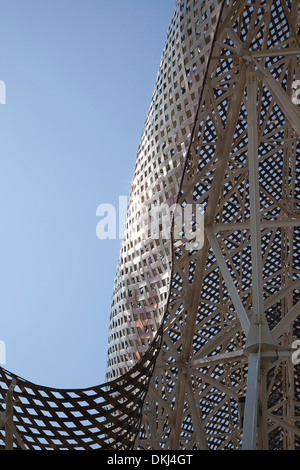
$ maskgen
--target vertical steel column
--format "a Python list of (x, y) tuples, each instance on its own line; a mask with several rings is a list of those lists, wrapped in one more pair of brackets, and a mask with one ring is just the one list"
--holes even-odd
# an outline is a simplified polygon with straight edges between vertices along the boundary
[(260, 351), (256, 353), (250, 353), (248, 363), (248, 370), (247, 389), (244, 416), (243, 435), (242, 450), (255, 450), (257, 443), (257, 422), (258, 400), (258, 383), (259, 379), (260, 359)]
[[(258, 406), (262, 407), (266, 400), (261, 396), (265, 394), (265, 374), (262, 374), (261, 361), (262, 347), (267, 344), (271, 345), (273, 342), (266, 320), (264, 312), (263, 286), (261, 240), (260, 196), (259, 189), (258, 139), (257, 98), (258, 81), (254, 67), (251, 63), (248, 68), (247, 85), (247, 105), (248, 127), (248, 154), (249, 176), (250, 208), (250, 222), (251, 244), (252, 268), (252, 315), (249, 332), (246, 343), (246, 348), (249, 352), (248, 374), (244, 424), (243, 431), (243, 441), (242, 448), (246, 450), (254, 450), (257, 448), (258, 430), (258, 423), (257, 418), (258, 410)], [(260, 442), (267, 442), (262, 437), (262, 431), (265, 428), (260, 417)]]
[(14, 439), (13, 432), (13, 392), (16, 382), (13, 380), (7, 392), (7, 394), (5, 400), (6, 407), (5, 414), (5, 450), (13, 450), (13, 443)]
[(247, 104), (248, 126), (248, 154), (249, 176), (250, 206), (250, 221), (251, 243), (252, 265), (252, 292), (253, 314), (253, 324), (261, 325), (264, 321), (263, 281), (262, 272), (261, 237), (260, 202), (259, 185), (258, 145), (257, 110), (257, 88), (258, 84), (254, 67), (250, 65), (248, 70), (247, 83)]

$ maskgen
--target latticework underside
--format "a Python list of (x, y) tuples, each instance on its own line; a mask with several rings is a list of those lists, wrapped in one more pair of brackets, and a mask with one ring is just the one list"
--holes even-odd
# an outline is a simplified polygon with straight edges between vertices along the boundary
[(142, 407), (145, 399), (156, 358), (161, 346), (162, 330), (160, 328), (150, 348), (139, 362), (131, 371), (119, 378), (105, 384), (85, 389), (58, 389), (37, 385), (0, 368), (0, 393), (1, 401), (5, 403), (4, 410), (0, 415), (0, 448), (30, 450), (132, 450), (140, 428)]
[[(107, 384), (87, 390), (53, 390), (33, 385), (3, 370), (0, 379), (2, 398), (6, 397), (6, 405), (1, 417), (7, 447), (38, 448), (104, 448), (124, 449), (133, 447), (147, 449), (299, 449), (300, 440), (299, 411), (300, 367), (292, 362), (292, 344), (299, 337), (300, 289), (299, 242), (300, 215), (299, 158), (300, 115), (298, 105), (292, 102), (293, 82), (300, 78), (299, 2), (294, 0), (177, 0), (156, 84), (141, 140), (131, 191), (126, 227), (115, 281), (109, 339)], [(176, 225), (171, 212), (162, 214), (154, 236), (145, 216), (153, 206), (171, 208), (176, 203), (179, 208), (204, 206), (205, 231), (203, 247), (191, 246)], [(14, 403), (9, 384), (15, 379)], [(159, 232), (162, 225), (167, 225), (167, 234)]]

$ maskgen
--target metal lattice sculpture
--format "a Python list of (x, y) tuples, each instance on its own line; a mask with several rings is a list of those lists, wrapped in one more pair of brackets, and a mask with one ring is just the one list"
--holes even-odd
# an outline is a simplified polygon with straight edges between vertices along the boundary
[[(200, 99), (199, 107), (184, 172), (178, 203), (182, 206), (189, 203), (203, 204), (205, 208), (205, 240), (202, 250), (187, 249), (185, 240), (174, 240), (173, 266), (169, 299), (164, 329), (163, 344), (144, 409), (140, 443), (143, 448), (188, 449), (299, 449), (300, 431), (299, 401), (300, 385), (299, 367), (291, 358), (294, 340), (299, 338), (300, 315), (299, 290), (300, 163), (299, 158), (300, 115), (298, 105), (292, 102), (293, 84), (300, 76), (299, 2), (282, 0), (209, 2), (212, 8), (222, 5), (222, 16), (214, 38), (214, 44)], [(186, 7), (204, 9), (208, 2), (186, 2)], [(191, 42), (198, 34), (196, 24), (190, 31)]]
[(0, 444), (8, 450), (14, 449), (31, 450), (132, 450), (140, 427), (142, 408), (157, 355), (160, 348), (162, 333), (160, 328), (150, 348), (139, 362), (131, 371), (119, 378), (105, 384), (85, 389), (58, 389), (37, 385), (0, 368), (0, 395), (5, 408), (0, 415)]
[[(299, 3), (294, 0), (177, 0), (156, 84), (141, 140), (131, 189), (127, 220), (115, 282), (111, 317), (106, 385), (83, 391), (52, 391), (44, 387), (37, 387), (2, 370), (1, 394), (7, 397), (6, 411), (1, 414), (8, 446), (13, 446), (11, 432), (15, 432), (15, 445), (44, 448), (131, 448), (156, 449), (290, 449), (299, 448), (299, 409), (300, 369), (291, 359), (293, 341), (299, 336), (299, 229), (300, 225), (299, 164), (300, 115), (298, 105), (292, 102), (293, 85), (299, 78)], [(193, 207), (193, 234), (200, 223), (195, 216), (199, 204), (204, 208), (205, 235), (201, 246), (192, 243), (187, 225), (177, 228), (176, 208)], [(7, 391), (11, 379), (17, 379), (16, 401), (12, 415), (12, 390)], [(159, 209), (157, 218), (149, 221), (148, 214), (153, 207)], [(85, 427), (82, 419), (74, 417), (79, 411), (90, 423)], [(95, 404), (94, 396), (105, 397), (102, 405)], [(81, 406), (82, 396), (87, 405)]]

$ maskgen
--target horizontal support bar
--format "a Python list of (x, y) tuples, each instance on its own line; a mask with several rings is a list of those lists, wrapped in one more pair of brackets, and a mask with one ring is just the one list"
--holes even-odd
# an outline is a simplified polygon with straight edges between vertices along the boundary
[(249, 59), (253, 57), (255, 58), (274, 57), (284, 56), (299, 55), (300, 53), (300, 52), (299, 48), (291, 48), (277, 49), (273, 49), (263, 50), (255, 52), (247, 52), (247, 54), (238, 52), (226, 55), (212, 56), (212, 60), (220, 59), (229, 58), (241, 57), (245, 59)]
[[(300, 218), (287, 218), (289, 219), (284, 219), (268, 221), (261, 221), (261, 229), (270, 229), (287, 227), (291, 227), (300, 226)], [(213, 229), (214, 227), (215, 232), (228, 231), (246, 230), (250, 230), (250, 219), (244, 222), (240, 222), (218, 223), (214, 224)]]

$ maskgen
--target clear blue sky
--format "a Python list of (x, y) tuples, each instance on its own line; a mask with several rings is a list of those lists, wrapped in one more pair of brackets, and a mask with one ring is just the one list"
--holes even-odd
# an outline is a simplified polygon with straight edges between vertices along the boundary
[(0, 78), (7, 86), (6, 105), (0, 105), (0, 266), (0, 339), (6, 343), (6, 368), (36, 383), (56, 387), (86, 387), (104, 382), (106, 361), (108, 329), (113, 282), (120, 248), (120, 240), (100, 241), (96, 236), (96, 208), (103, 203), (117, 204), (119, 195), (128, 195), (139, 141), (150, 101), (168, 28), (176, 0), (2, 0), (0, 11)]

